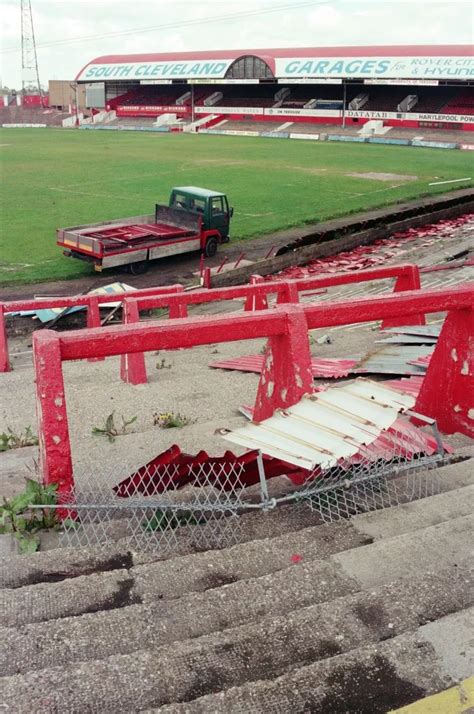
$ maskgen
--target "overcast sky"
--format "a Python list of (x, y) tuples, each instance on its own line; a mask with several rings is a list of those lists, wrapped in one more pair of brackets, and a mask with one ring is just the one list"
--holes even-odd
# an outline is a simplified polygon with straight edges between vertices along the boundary
[[(31, 0), (33, 12), (41, 81), (46, 87), (48, 79), (72, 79), (87, 62), (95, 57), (106, 54), (240, 48), (390, 44), (468, 44), (473, 42), (474, 14), (472, 0), (316, 0), (312, 2), (299, 0), (139, 0)], [(0, 0), (1, 78), (4, 85), (21, 88), (20, 17), (20, 0)]]

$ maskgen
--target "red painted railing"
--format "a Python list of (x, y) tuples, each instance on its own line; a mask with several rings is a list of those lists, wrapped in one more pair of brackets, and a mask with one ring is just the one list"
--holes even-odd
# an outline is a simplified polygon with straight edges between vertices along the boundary
[[(412, 290), (420, 288), (420, 276), (418, 266), (406, 264), (361, 271), (350, 272), (284, 281), (265, 281), (259, 276), (252, 276), (249, 284), (224, 288), (198, 290), (191, 292), (185, 292), (183, 286), (178, 284), (169, 286), (145, 288), (125, 293), (97, 295), (83, 295), (58, 298), (46, 298), (6, 302), (0, 303), (0, 373), (11, 370), (4, 314), (30, 310), (85, 306), (87, 310), (87, 328), (100, 327), (99, 305), (110, 303), (121, 302), (124, 307), (127, 302), (133, 300), (124, 311), (123, 322), (128, 323), (137, 321), (141, 310), (168, 308), (170, 318), (187, 316), (187, 305), (238, 299), (245, 299), (245, 310), (265, 309), (269, 295), (276, 294), (278, 303), (290, 303), (299, 301), (299, 292), (320, 288), (392, 278), (396, 279), (394, 291)], [(143, 359), (138, 356), (134, 358), (123, 357), (121, 371), (123, 380), (135, 384), (147, 382)], [(424, 324), (424, 316), (412, 316), (410, 324)], [(399, 322), (385, 321), (383, 327), (396, 326)]]
[(419, 290), (348, 301), (336, 301), (322, 305), (282, 305), (272, 310), (262, 310), (250, 313), (157, 321), (57, 333), (50, 330), (40, 330), (33, 335), (33, 350), (35, 370), (41, 469), (45, 483), (57, 483), (59, 493), (64, 503), (71, 497), (74, 484), (62, 365), (62, 361), (94, 358), (167, 349), (188, 348), (200, 345), (267, 337), (268, 341), (255, 404), (254, 420), (259, 421), (270, 416), (276, 409), (288, 407), (312, 390), (311, 357), (307, 335), (307, 329), (390, 319), (406, 319), (421, 314), (444, 312), (448, 314), (429, 365), (415, 408), (422, 413), (437, 420), (439, 428), (446, 433), (461, 432), (474, 436), (474, 416), (472, 412), (472, 388), (474, 376), (474, 283), (450, 289), (429, 291)]
[(5, 321), (6, 314), (24, 311), (61, 308), (68, 309), (76, 307), (87, 307), (87, 328), (101, 327), (99, 305), (111, 303), (121, 303), (127, 296), (146, 296), (174, 294), (184, 290), (183, 286), (179, 284), (169, 286), (146, 288), (128, 292), (110, 294), (69, 296), (53, 298), (40, 298), (24, 300), (0, 302), (0, 372), (6, 372), (11, 370)]
[[(155, 296), (142, 297), (134, 294), (124, 300), (124, 322), (129, 324), (139, 320), (140, 311), (162, 308), (169, 308), (171, 316), (187, 317), (187, 306), (206, 303), (239, 299), (245, 299), (244, 311), (250, 311), (268, 308), (268, 297), (273, 294), (277, 296), (277, 304), (298, 303), (301, 292), (321, 288), (395, 278), (394, 292), (419, 289), (420, 285), (419, 268), (414, 265), (406, 264), (361, 271), (338, 273), (316, 277), (309, 277), (285, 281), (266, 281), (260, 276), (252, 276), (250, 284), (220, 288), (198, 290), (177, 295)], [(121, 362), (121, 377), (126, 383), (139, 384), (147, 382), (144, 354), (123, 355)], [(407, 321), (404, 317), (404, 324), (425, 324), (424, 314), (410, 316)], [(393, 327), (402, 324), (398, 319), (386, 319), (383, 323), (382, 328)]]

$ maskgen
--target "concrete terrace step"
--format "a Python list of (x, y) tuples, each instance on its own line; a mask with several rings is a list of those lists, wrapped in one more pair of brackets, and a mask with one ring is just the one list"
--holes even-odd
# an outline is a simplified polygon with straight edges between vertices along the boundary
[[(468, 656), (474, 615), (472, 609), (452, 614), (421, 627), (413, 633), (405, 633), (393, 639), (364, 647), (296, 669), (275, 679), (248, 683), (181, 704), (174, 704), (156, 709), (142, 708), (150, 714), (154, 711), (164, 714), (208, 714), (212, 712), (225, 712), (229, 714), (241, 714), (245, 712), (276, 712), (283, 714), (314, 712), (321, 714), (344, 714), (348, 712), (360, 712), (374, 714), (391, 711), (426, 696), (444, 690), (470, 674), (474, 665), (472, 654)], [(459, 637), (453, 641), (452, 632), (458, 633)]]
[[(165, 576), (157, 569), (152, 578), (141, 572), (127, 577), (122, 573), (114, 580), (115, 595), (110, 587), (104, 596), (96, 597), (101, 585), (93, 576), (79, 578), (69, 582), (81, 587), (51, 592), (46, 589), (65, 584), (31, 586), (4, 592), (3, 625), (0, 636), (6, 645), (0, 664), (0, 673), (49, 666), (57, 662), (105, 658), (114, 653), (125, 654), (258, 621), (263, 617), (286, 616), (295, 610), (382, 586), (400, 577), (409, 582), (429, 570), (462, 568), (470, 562), (474, 516), (465, 516), (330, 556), (325, 560), (304, 561), (270, 574), (240, 580), (199, 592), (182, 592), (180, 598), (166, 599), (174, 594), (172, 572)], [(89, 603), (89, 613), (79, 617), (65, 617), (65, 612), (74, 615), (84, 611), (84, 600)], [(112, 598), (116, 605), (113, 610), (101, 606)], [(120, 604), (120, 588), (127, 591), (122, 608)], [(93, 597), (97, 606), (92, 610)]]
[(472, 511), (472, 487), (466, 487), (466, 494), (454, 491), (424, 500), (423, 515), (420, 515), (420, 502), (360, 516), (349, 522), (338, 523), (333, 527), (319, 526), (265, 541), (254, 541), (220, 551), (211, 551), (181, 557), (159, 563), (137, 566), (128, 570), (121, 569), (70, 578), (58, 583), (42, 583), (17, 589), (0, 591), (0, 625), (16, 625), (117, 608), (140, 602), (148, 602), (161, 598), (175, 598), (192, 591), (204, 591), (228, 583), (275, 572), (287, 568), (295, 555), (305, 563), (324, 558), (336, 553), (371, 542), (374, 537), (364, 532), (364, 521), (369, 521), (369, 529), (381, 538), (388, 527), (390, 536), (393, 532), (416, 530), (426, 523), (438, 522), (441, 517), (457, 516)]
[[(19, 706), (30, 704), (34, 711), (73, 711), (80, 701), (81, 711), (135, 711), (139, 708), (161, 706), (175, 702), (188, 702), (201, 696), (240, 686), (249, 690), (249, 682), (278, 677), (299, 678), (305, 666), (315, 667), (315, 662), (328, 659), (371, 643), (379, 643), (418, 629), (427, 622), (461, 611), (474, 600), (473, 581), (464, 570), (453, 576), (454, 568), (418, 576), (409, 581), (399, 580), (373, 591), (340, 598), (324, 604), (295, 610), (289, 615), (281, 617), (264, 616), (249, 625), (227, 629), (221, 632), (156, 648), (146, 648), (128, 655), (113, 655), (107, 658), (51, 667), (3, 678), (0, 682), (3, 703)], [(468, 644), (469, 636), (467, 632), (452, 647), (451, 657), (443, 653), (445, 664), (465, 676), (461, 653)], [(436, 622), (424, 631), (425, 639), (442, 653), (442, 641), (446, 634)], [(261, 706), (243, 711), (282, 711), (278, 707), (264, 710)], [(229, 711), (225, 702), (223, 707), (207, 711)], [(91, 653), (94, 657), (94, 642), (90, 641)], [(122, 629), (122, 636), (127, 637), (127, 629)], [(46, 700), (48, 708), (41, 708)]]
[[(185, 555), (158, 561), (132, 553), (117, 545), (105, 552), (61, 550), (10, 559), (3, 567), (0, 597), (0, 699), (9, 712), (139, 711), (162, 707), (162, 711), (342, 712), (351, 684), (355, 711), (383, 712), (449, 686), (465, 664), (467, 646), (461, 626), (465, 626), (466, 609), (473, 604), (474, 586), (469, 571), (474, 518), (471, 514), (474, 494), (472, 460), (429, 471), (427, 477), (439, 476), (440, 494), (327, 525), (315, 525), (299, 507), (245, 519), (243, 542), (231, 548)], [(448, 631), (451, 644), (442, 645)]]
[[(203, 557), (220, 559), (220, 553), (234, 555), (244, 568), (247, 562), (252, 563), (249, 554), (256, 549), (260, 552), (270, 550), (274, 558), (279, 551), (283, 564), (278, 566), (268, 551), (264, 560), (268, 565), (268, 572), (287, 565), (292, 554), (323, 558), (328, 554), (360, 545), (372, 538), (378, 539), (442, 521), (457, 515), (465, 515), (471, 511), (465, 505), (467, 499), (472, 499), (472, 490), (456, 494), (456, 490), (474, 484), (473, 461), (467, 460), (439, 468), (427, 473), (436, 475), (436, 482), (441, 493), (437, 496), (410, 502), (405, 505), (357, 516), (349, 521), (340, 521), (326, 525), (317, 525), (321, 517), (304, 505), (286, 506), (264, 514), (245, 514), (240, 518), (239, 538), (241, 545), (222, 551), (210, 551)], [(51, 583), (97, 572), (108, 572), (162, 559), (159, 554), (139, 554), (130, 552), (127, 545), (119, 542), (101, 550), (86, 548), (65, 548), (26, 556), (6, 558), (0, 564), (0, 588), (13, 588), (40, 583)], [(192, 564), (198, 562), (201, 554), (192, 558)], [(189, 561), (179, 560), (183, 565)]]

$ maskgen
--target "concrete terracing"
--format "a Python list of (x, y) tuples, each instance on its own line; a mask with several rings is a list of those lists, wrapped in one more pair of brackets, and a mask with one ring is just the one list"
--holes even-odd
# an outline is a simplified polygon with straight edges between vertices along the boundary
[(103, 552), (67, 549), (8, 559), (1, 564), (0, 695), (6, 712), (131, 712), (155, 709), (172, 712), (343, 712), (347, 711), (384, 712), (446, 688), (469, 674), (473, 665), (469, 630), (474, 596), (471, 572), (474, 480), (471, 458), (438, 469), (441, 493), (429, 498), (322, 526), (308, 508), (288, 507), (272, 513), (245, 515), (238, 544), (228, 549), (189, 554), (163, 560), (130, 552), (119, 541)]
[[(435, 486), (400, 498), (399, 505), (323, 525), (319, 514), (302, 503), (240, 516), (233, 547), (203, 551), (192, 527), (179, 529), (172, 554), (132, 552), (117, 519), (114, 539), (106, 548), (64, 548), (0, 561), (0, 700), (4, 711), (24, 713), (135, 712), (139, 711), (303, 713), (386, 712), (453, 686), (472, 672), (472, 612), (474, 593), (471, 573), (474, 488), (474, 454), (465, 437), (453, 434), (446, 441), (456, 449), (447, 464), (418, 476)], [(257, 375), (208, 370), (208, 361), (261, 351), (261, 341), (214, 346), (148, 355), (149, 384), (136, 387), (121, 383), (115, 357), (99, 363), (71, 362), (65, 372), (74, 465), (118, 480), (174, 442), (193, 454), (201, 447), (216, 455), (226, 448), (214, 429), (242, 425), (237, 406), (254, 403)], [(35, 429), (33, 373), (27, 338), (14, 338), (14, 371), (1, 376), (0, 432), (10, 426), (18, 433), (30, 423)], [(332, 342), (312, 346), (317, 356), (342, 356), (371, 349), (379, 333), (370, 324), (365, 327), (344, 326), (327, 330)], [(13, 495), (35, 470), (36, 447), (0, 455), (1, 495)], [(469, 248), (471, 224), (452, 237), (431, 245), (407, 245), (405, 258), (430, 266)], [(112, 410), (126, 417), (139, 415), (131, 430), (112, 443), (91, 433)], [(457, 284), (471, 278), (472, 267), (467, 266), (423, 274), (423, 288)], [(152, 413), (170, 408), (198, 420), (183, 429), (163, 431), (153, 424)], [(346, 286), (315, 297), (323, 301), (339, 297), (360, 297), (365, 287)], [(221, 303), (205, 310), (234, 310), (241, 306)], [(385, 284), (366, 288), (372, 292), (392, 290)]]

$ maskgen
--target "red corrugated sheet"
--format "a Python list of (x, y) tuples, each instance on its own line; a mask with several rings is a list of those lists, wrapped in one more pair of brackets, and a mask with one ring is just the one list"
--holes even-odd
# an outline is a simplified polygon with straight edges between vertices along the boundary
[[(346, 377), (359, 361), (351, 359), (327, 358), (329, 359), (312, 359), (312, 372), (314, 378), (333, 378)], [(261, 373), (263, 367), (264, 355), (249, 355), (231, 359), (209, 363), (209, 367), (230, 370), (235, 370), (245, 372)]]
[[(232, 491), (237, 488), (251, 486), (260, 482), (257, 461), (258, 451), (249, 451), (241, 456), (234, 455), (231, 451), (226, 451), (222, 457), (211, 457), (204, 450), (193, 456), (182, 452), (178, 445), (173, 445), (117, 485), (113, 490), (120, 497), (126, 498), (138, 493), (149, 496), (183, 488), (188, 485), (199, 486), (212, 486), (226, 492)], [(296, 478), (302, 478), (300, 468), (265, 455), (263, 457), (266, 479), (284, 475), (294, 474)]]
[(431, 355), (422, 356), (415, 359), (409, 361), (409, 364), (419, 367), (427, 368), (430, 362), (432, 355), (430, 354)]
[(412, 376), (408, 378), (404, 378), (393, 380), (387, 380), (382, 383), (387, 386), (400, 391), (407, 394), (417, 397), (419, 393), (424, 377), (425, 376)]
[[(150, 496), (180, 489), (186, 486), (211, 486), (225, 492), (254, 485), (259, 482), (257, 451), (249, 451), (241, 456), (234, 455), (231, 451), (226, 451), (222, 457), (211, 457), (204, 450), (193, 456), (182, 452), (178, 445), (174, 445), (114, 487), (114, 492), (123, 499), (138, 494)], [(382, 432), (376, 440), (348, 459), (340, 462), (338, 467), (345, 469), (361, 463), (388, 462), (399, 457), (409, 459), (422, 455), (432, 455), (438, 450), (435, 438), (401, 417), (388, 429)], [(286, 476), (296, 487), (323, 475), (319, 467), (311, 472), (263, 454), (263, 461), (266, 478), (271, 479), (280, 476)], [(452, 452), (451, 448), (445, 446), (446, 451)]]

